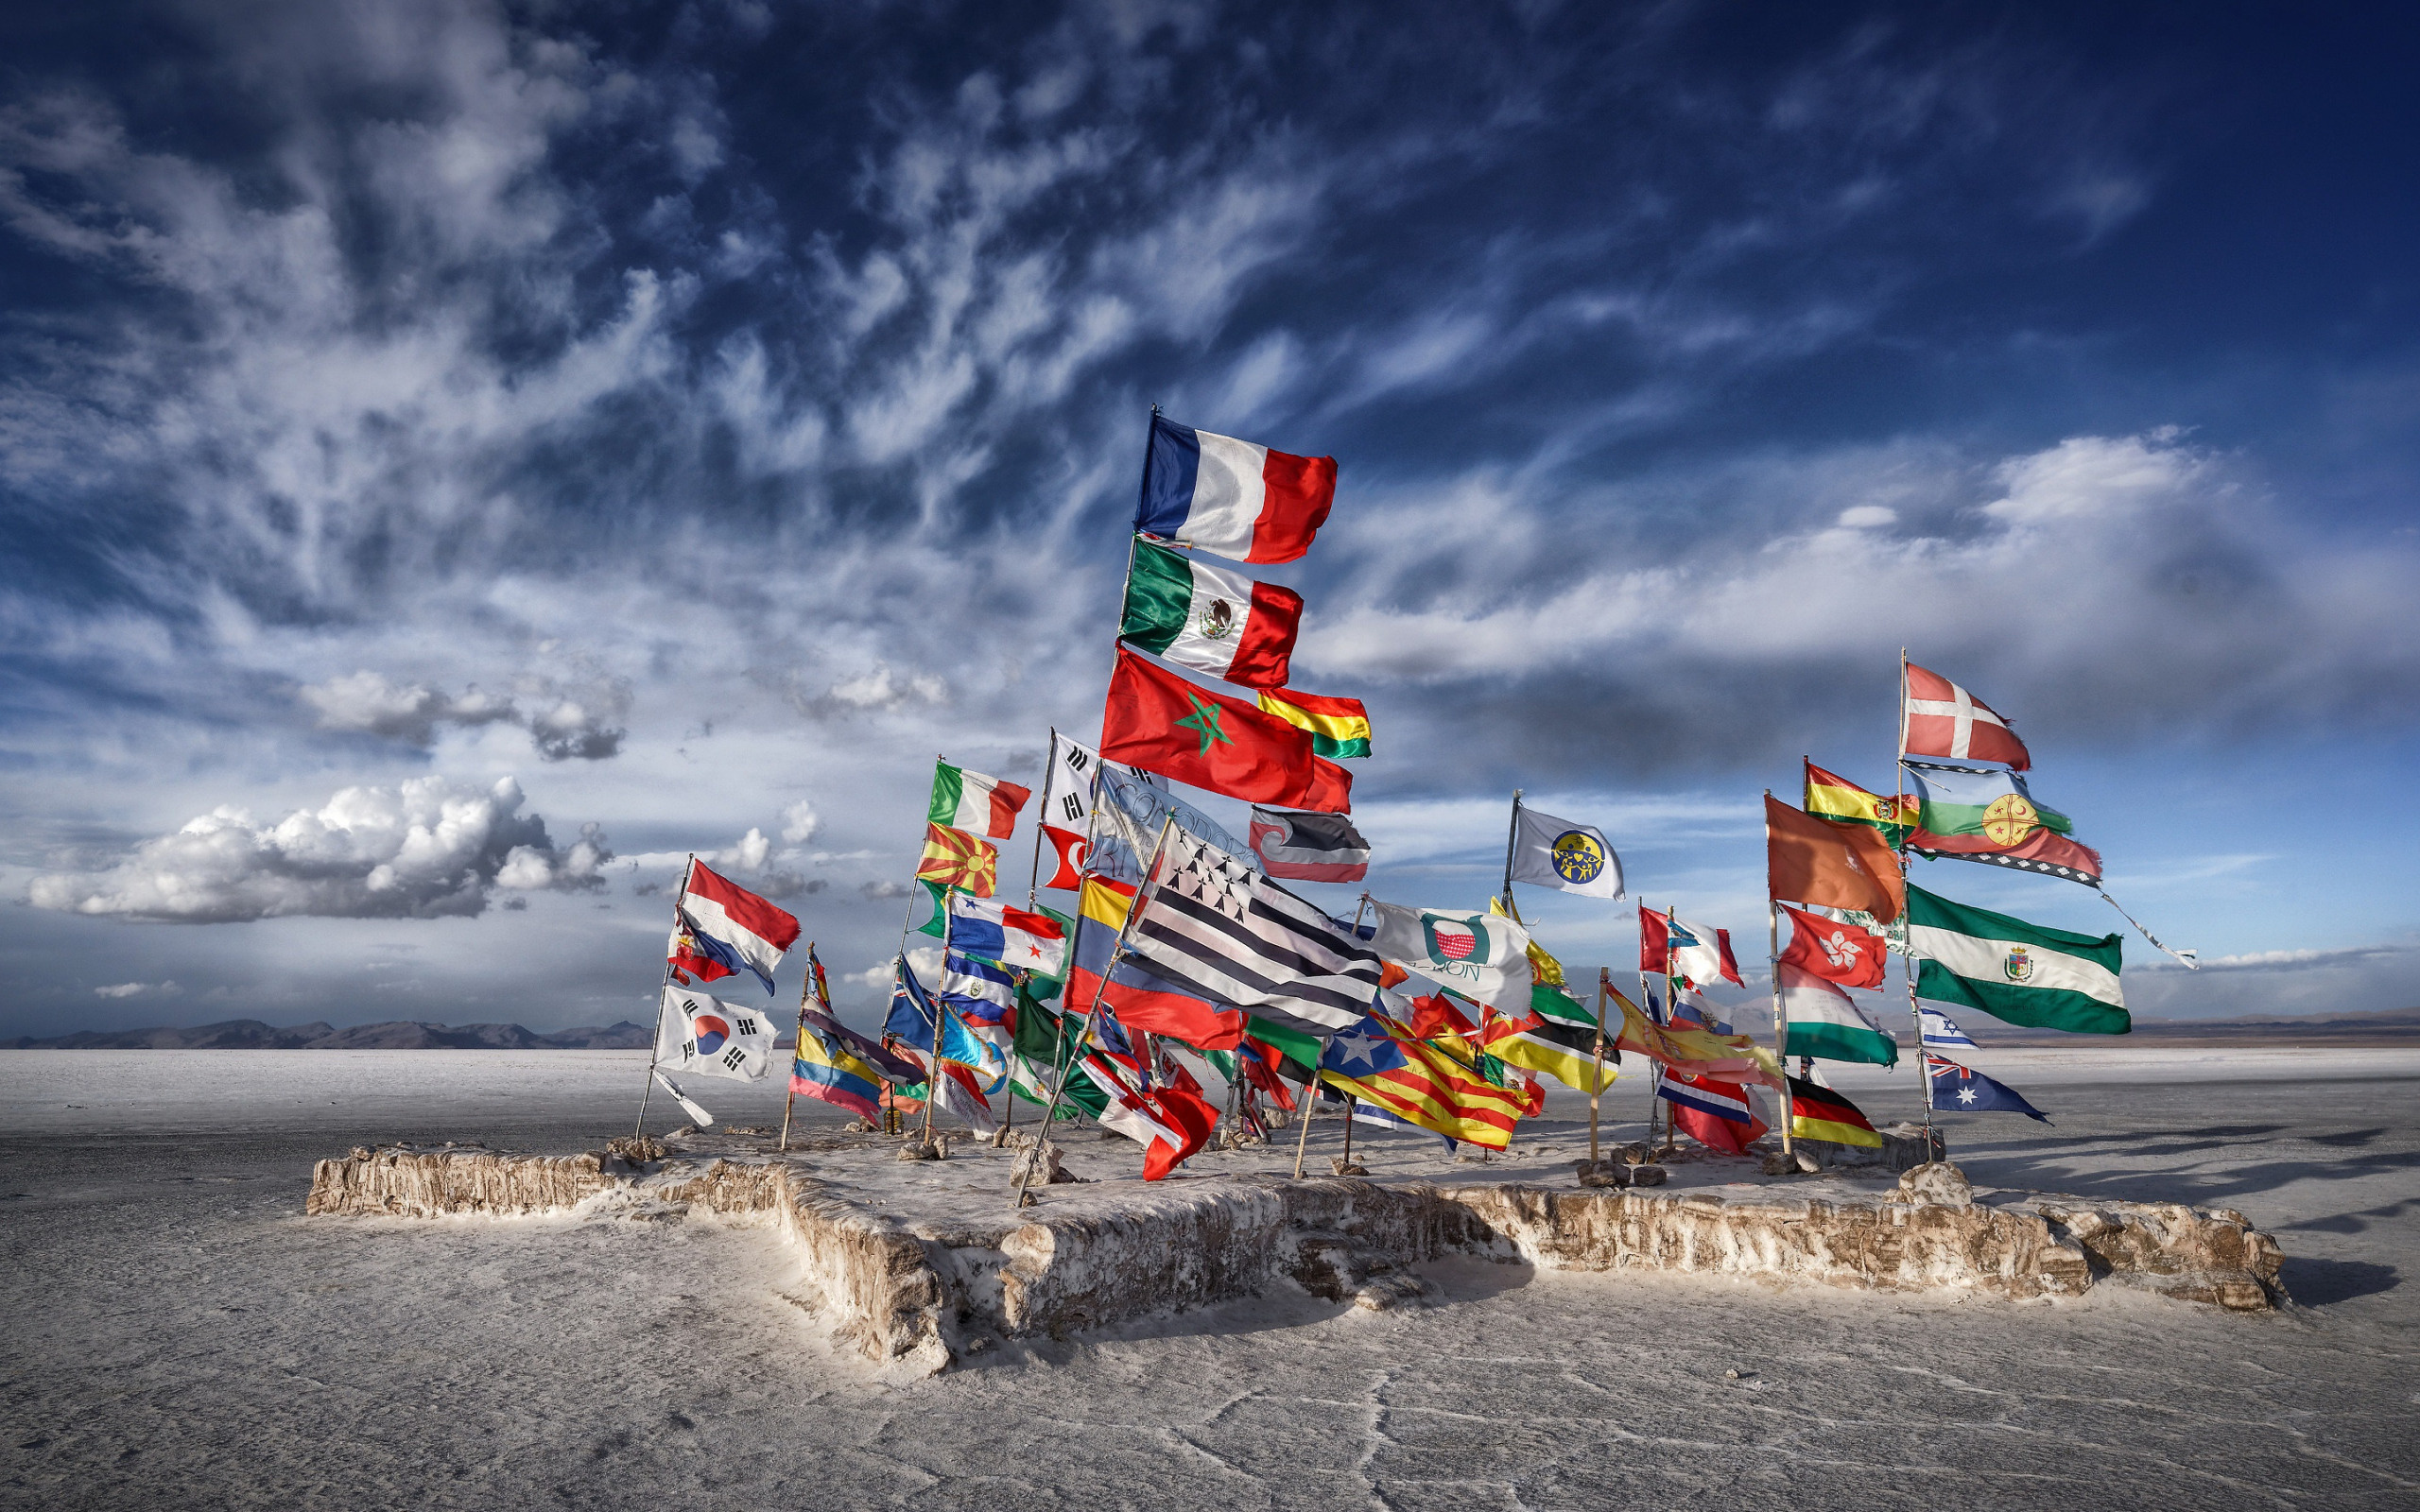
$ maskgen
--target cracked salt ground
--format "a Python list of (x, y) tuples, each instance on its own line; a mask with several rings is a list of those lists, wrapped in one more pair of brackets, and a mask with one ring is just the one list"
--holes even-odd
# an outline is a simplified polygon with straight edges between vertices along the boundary
[[(2116, 1291), (2052, 1305), (1757, 1285), (1708, 1277), (1566, 1275), (1466, 1260), (1428, 1267), (1429, 1305), (1372, 1314), (1287, 1292), (1063, 1342), (1003, 1345), (910, 1387), (878, 1385), (790, 1296), (798, 1264), (769, 1227), (710, 1219), (306, 1220), (297, 1216), (311, 1162), (356, 1142), (481, 1140), (498, 1148), (573, 1150), (624, 1131), (638, 1069), (625, 1057), (566, 1053), (0, 1053), (1, 1143), (9, 1329), (0, 1505), (223, 1505), (1375, 1506), (2411, 1506), (2420, 1495), (2420, 1449), (2408, 1430), (2420, 1389), (2420, 1298), (2400, 1273), (2420, 1229), (2420, 1055), (2001, 1052), (1990, 1065), (2060, 1121), (1956, 1120), (1952, 1151), (1979, 1183), (2236, 1206), (2285, 1242), (2294, 1309), (2249, 1317)], [(1467, 1177), (1410, 1136), (1357, 1136), (1357, 1151)], [(1906, 1078), (1843, 1077), (1843, 1090), (1886, 1117)], [(1629, 1082), (1612, 1099), (1629, 1135), (1644, 1099)], [(935, 1170), (936, 1195), (990, 1165)], [(1323, 1125), (1312, 1137), (1316, 1169), (1337, 1140)]]

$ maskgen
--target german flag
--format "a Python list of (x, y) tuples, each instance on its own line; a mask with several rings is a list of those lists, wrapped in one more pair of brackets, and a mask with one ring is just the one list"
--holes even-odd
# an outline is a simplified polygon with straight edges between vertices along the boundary
[(1883, 1140), (1859, 1109), (1838, 1093), (1797, 1076), (1788, 1076), (1792, 1137), (1876, 1148), (1883, 1146)]

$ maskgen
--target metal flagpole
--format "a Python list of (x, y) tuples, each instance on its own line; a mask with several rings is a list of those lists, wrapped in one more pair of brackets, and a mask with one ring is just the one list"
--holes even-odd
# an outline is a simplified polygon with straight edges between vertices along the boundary
[[(1654, 1143), (1656, 1122), (1660, 1100), (1655, 1094), (1660, 1079), (1660, 1067), (1651, 1058), (1649, 1064), (1649, 1090), (1648, 1145), (1651, 1149)], [(1638, 976), (1642, 1007), (1651, 1009), (1654, 1000), (1649, 985), (1649, 973), (1646, 968), (1643, 943)], [(1640, 902), (1641, 919), (1654, 911)], [(1668, 926), (1667, 957), (1668, 962)], [(1648, 1015), (1651, 1022), (1655, 1016), (1650, 1010)]]
[[(938, 995), (931, 995), (933, 1021), (931, 1054), (926, 1083), (921, 1143), (928, 1147), (932, 1142), (933, 1107), (937, 1097), (942, 1072), (939, 1053), (942, 1037), (943, 1008)], [(916, 884), (911, 880), (907, 909), (904, 914), (900, 948), (900, 970), (904, 975), (909, 969), (905, 957), (916, 902)], [(948, 946), (948, 888), (945, 884), (937, 902), (942, 911), (944, 971)], [(937, 765), (947, 765), (945, 755), (937, 753)]]
[[(654, 1034), (650, 1045), (650, 1060), (633, 1138), (644, 1138), (644, 1125), (660, 1053), (662, 1018), (664, 1009), (664, 989), (671, 985), (673, 968), (671, 954), (667, 949), (665, 969), (660, 984)], [(686, 860), (681, 885), (676, 896), (674, 919), (676, 934), (682, 926), (686, 895), (696, 857), (691, 851)]]
[[(794, 1062), (798, 1055), (798, 1044), (803, 1041), (806, 1013), (814, 977), (813, 966), (815, 943), (809, 940), (807, 951), (809, 965), (803, 980), (793, 1051)], [(786, 1089), (785, 1114), (779, 1143), (779, 1150), (786, 1153), (791, 1125), (795, 1092), (794, 1088)]]
[[(1665, 956), (1664, 1022), (1668, 1027), (1676, 1017), (1677, 1002), (1676, 977), (1673, 971), (1669, 936), (1677, 921), (1677, 910), (1674, 904), (1666, 910), (1667, 938)], [(1677, 1148), (1677, 1131), (1670, 1106), (1662, 1106), (1664, 1135), (1664, 1151), (1669, 1152)], [(1655, 1070), (1653, 1086), (1659, 1094), (1656, 1099), (1658, 1106), (1666, 1102), (1660, 1096), (1660, 1090), (1666, 1075), (1667, 1068), (1659, 1064)]]
[[(1122, 922), (1112, 952), (1098, 977), (1066, 1068), (1059, 1077), (1043, 1121), (1043, 1139), (1046, 1139), (1066, 1082), (1074, 1073), (1076, 1057), (1090, 1040), (1093, 1024), (1109, 978), (1124, 951), (1134, 919), (1157, 888), (1157, 868), (1175, 817), (1172, 812), (1164, 818), (1163, 827), (1149, 864), (1142, 887)], [(1016, 1188), (1015, 1206), (1022, 1207), (1034, 1165), (1029, 1160)], [(1063, 1013), (1060, 1025), (1064, 1039)]]
[[(1908, 876), (1908, 839), (1911, 830), (1907, 815), (1908, 654), (1903, 645), (1900, 662), (1898, 733), (1893, 820), (1899, 833), (1897, 855), (1903, 878), (1901, 927), (1906, 949), (1901, 952), (1908, 988), (1909, 1005), (1916, 1039), (1924, 1124), (1927, 1133), (1928, 1157), (1931, 1149), (1932, 1104), (1928, 1068), (1924, 1050), (1921, 1011), (1917, 996), (1917, 971), (1912, 952), (1912, 936), (1908, 931), (1904, 904)], [(1886, 956), (1889, 943), (1885, 935)]]
[(1516, 788), (1512, 797), (1512, 816), (1508, 831), (1508, 838), (1503, 879), (1502, 896), (1507, 913), (1517, 922), (1521, 922), (1512, 893), (1512, 872), (1517, 845), (1518, 828), (1523, 790)]
[[(1769, 890), (1769, 955), (1776, 1059), (1782, 1068), (1783, 1085), (1779, 1090), (1784, 1155), (1793, 1153), (1791, 1126), (1792, 1098), (1786, 1058), (1787, 1028), (1778, 976), (1778, 905)], [(1772, 794), (1768, 788), (1764, 794), (1769, 800)]]
[(1056, 777), (1056, 726), (1050, 729), (1050, 739), (1046, 749), (1045, 785), (1042, 796), (1043, 801), (1037, 814), (1032, 860), (1029, 871), (1028, 910), (1035, 908), (1038, 890), (1039, 853), (1044, 842), (1043, 828), (1048, 816), (1047, 803)]

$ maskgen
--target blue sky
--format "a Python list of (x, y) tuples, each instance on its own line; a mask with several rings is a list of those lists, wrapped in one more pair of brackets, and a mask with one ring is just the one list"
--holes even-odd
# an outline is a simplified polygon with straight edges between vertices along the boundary
[[(1356, 771), (1380, 897), (1476, 906), (1492, 885), (1510, 790), (1613, 833), (1638, 896), (1752, 938), (1762, 926), (1757, 794), (1795, 789), (1798, 757), (1887, 786), (1898, 647), (1993, 701), (2032, 744), (2037, 797), (2071, 815), (2130, 910), (2212, 968), (2176, 971), (2129, 935), (2137, 1011), (2174, 1016), (2404, 1008), (2420, 1002), (2411, 774), (2420, 713), (2420, 344), (2412, 24), (2226, 7), (1512, 7), (386, 6), (79, 7), (0, 23), (0, 1033), (256, 1018), (582, 1023), (645, 1015), (679, 860), (694, 849), (799, 910), (856, 1008), (895, 941), (931, 756), (1031, 776), (1050, 727), (1095, 732), (1147, 411), (1341, 463), (1336, 514), (1308, 558), (1268, 573), (1308, 599), (1296, 683), (1369, 701), (1378, 753)], [(2087, 889), (1941, 862), (1918, 879), (1958, 898), (2077, 930), (2122, 927)], [(1575, 966), (1633, 960), (1628, 906), (1538, 898), (1543, 937)]]

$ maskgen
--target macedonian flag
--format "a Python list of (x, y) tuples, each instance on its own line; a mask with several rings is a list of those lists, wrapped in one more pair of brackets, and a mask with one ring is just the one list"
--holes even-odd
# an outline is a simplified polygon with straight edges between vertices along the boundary
[(918, 879), (942, 886), (963, 888), (978, 898), (992, 897), (996, 885), (997, 847), (963, 830), (930, 822), (917, 872)]

